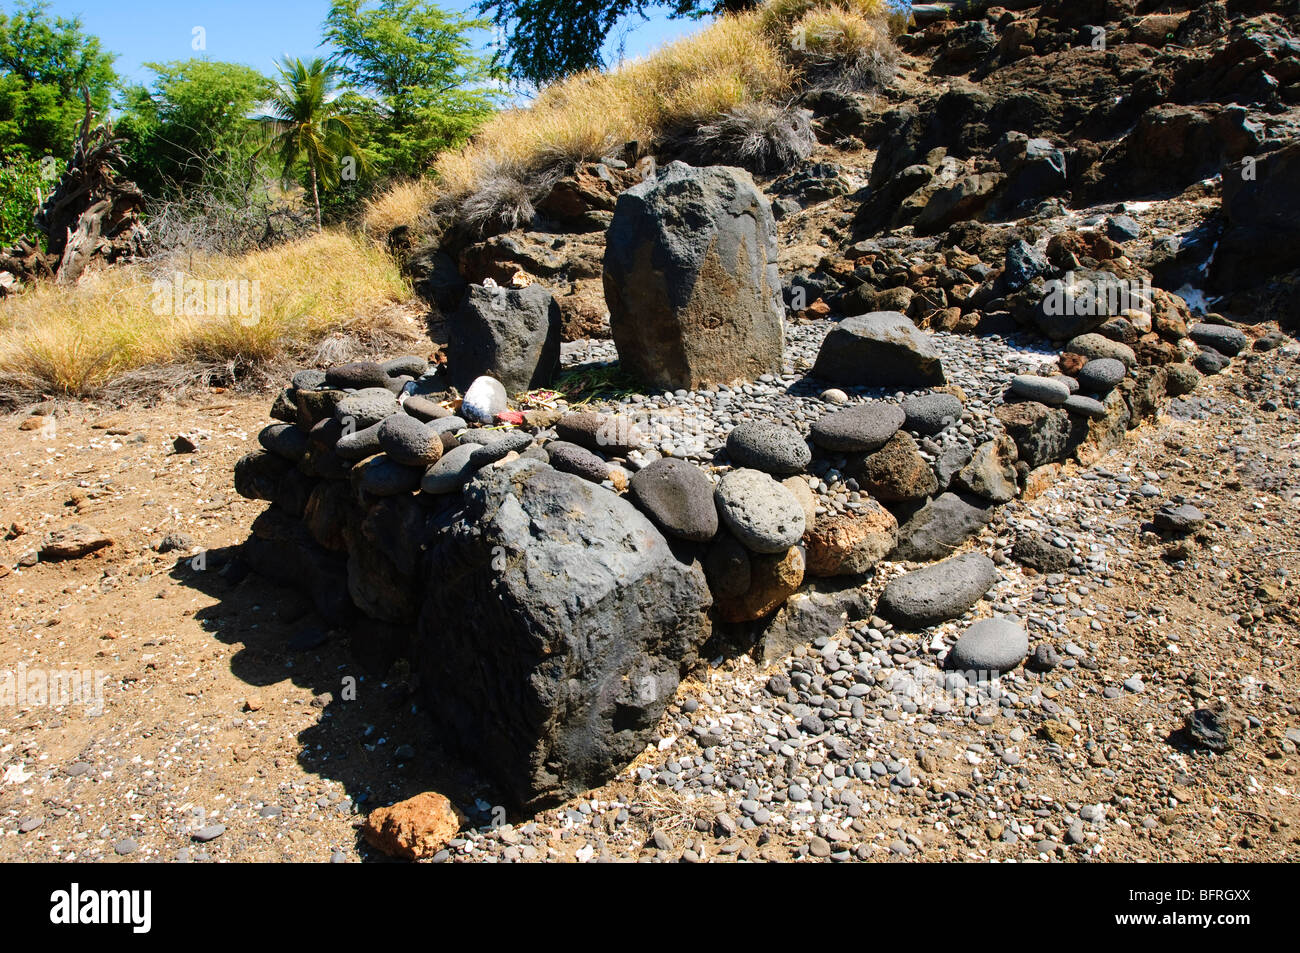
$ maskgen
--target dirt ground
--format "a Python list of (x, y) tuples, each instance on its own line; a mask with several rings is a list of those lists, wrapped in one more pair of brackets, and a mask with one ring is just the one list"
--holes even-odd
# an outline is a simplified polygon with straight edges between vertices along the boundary
[[(55, 706), (30, 697), (0, 705), (0, 860), (350, 861), (380, 858), (357, 837), (364, 811), (432, 788), (489, 807), (492, 796), (438, 749), (402, 670), (375, 680), (353, 662), (344, 639), (299, 596), (246, 573), (236, 551), (263, 504), (240, 499), (231, 487), (232, 464), (256, 443), (271, 396), (213, 393), (183, 402), (123, 410), (70, 403), (31, 423), (26, 413), (0, 419), (0, 529), (0, 672), (72, 670), (103, 675), (103, 712), (84, 701)], [(1300, 852), (1296, 735), (1300, 720), (1295, 663), (1300, 643), (1293, 574), (1300, 572), (1300, 442), (1295, 413), (1274, 400), (1297, 398), (1295, 355), (1272, 351), (1202, 385), (1218, 409), (1204, 419), (1164, 417), (1096, 465), (1174, 473), (1173, 484), (1213, 501), (1207, 532), (1189, 544), (1205, 551), (1177, 568), (1170, 553), (1136, 525), (1117, 531), (1131, 544), (1106, 600), (1155, 621), (1104, 629), (1099, 657), (1116, 670), (1077, 671), (1079, 685), (1142, 670), (1152, 695), (1114, 705), (1080, 691), (1076, 709), (1104, 741), (1072, 763), (1046, 755), (1047, 739), (1027, 738), (1030, 791), (1091, 802), (1132, 803), (1159, 823), (1112, 825), (1103, 859), (1294, 859)], [(1170, 747), (1179, 712), (1225, 698), (1237, 712), (1234, 748), (1223, 756), (1188, 755)], [(113, 542), (81, 558), (31, 563), (45, 533), (71, 523), (93, 527)], [(634, 813), (633, 824), (610, 844), (636, 857), (653, 823), (663, 827), (663, 810)], [(753, 663), (735, 663), (683, 684), (682, 697), (734, 677), (754, 677)], [(547, 857), (571, 858), (581, 842), (544, 827), (560, 810), (538, 818)], [(602, 804), (646, 802), (625, 774), (591, 797)], [(936, 837), (926, 859), (973, 859), (970, 845)], [(763, 857), (790, 857), (794, 845), (757, 840)], [(870, 817), (857, 833), (870, 842), (884, 820)], [(1113, 728), (1129, 742), (1105, 742)], [(1242, 707), (1243, 678), (1254, 692)], [(1075, 471), (1059, 487), (1085, 478)]]

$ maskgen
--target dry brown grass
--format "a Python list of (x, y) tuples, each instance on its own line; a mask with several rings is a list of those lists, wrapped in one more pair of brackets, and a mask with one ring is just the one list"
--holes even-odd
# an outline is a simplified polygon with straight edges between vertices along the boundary
[(487, 123), (464, 149), (443, 155), (435, 165), (429, 203), (410, 186), (402, 186), (391, 201), (381, 197), (362, 220), (367, 233), (379, 237), (398, 224), (416, 225), (432, 204), (443, 211), (455, 211), (471, 222), (482, 222), (496, 214), (504, 223), (529, 215), (529, 203), (537, 198), (555, 169), (607, 156), (632, 140), (649, 146), (754, 103), (784, 101), (799, 84), (804, 66), (819, 68), (839, 61), (856, 70), (861, 58), (890, 47), (887, 0), (772, 0), (756, 11), (721, 18), (699, 32), (611, 71), (583, 73), (545, 88), (529, 107), (504, 111)]
[[(167, 368), (160, 379), (170, 379), (184, 367), (245, 367), (274, 362), (342, 329), (362, 335), (413, 294), (395, 263), (379, 246), (340, 232), (327, 232), (285, 245), (235, 258), (210, 256), (185, 261), (124, 266), (97, 272), (75, 287), (43, 285), (0, 306), (0, 378), (7, 390), (81, 396), (101, 394), (116, 381), (150, 377), (151, 368)], [(177, 272), (187, 281), (179, 301), (173, 293)]]

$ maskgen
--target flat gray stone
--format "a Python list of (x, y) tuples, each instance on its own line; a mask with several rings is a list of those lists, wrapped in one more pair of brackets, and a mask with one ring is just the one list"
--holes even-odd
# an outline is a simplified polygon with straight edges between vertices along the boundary
[(992, 560), (980, 553), (967, 553), (906, 574), (890, 581), (882, 592), (877, 609), (880, 614), (896, 624), (915, 627), (923, 627), (960, 616), (974, 605), (997, 581), (998, 573)]
[(1067, 385), (1055, 379), (1031, 375), (1016, 375), (1012, 380), (1010, 387), (1012, 393), (1027, 400), (1036, 401), (1049, 406), (1060, 406), (1072, 395)]
[(822, 449), (838, 452), (865, 453), (879, 449), (902, 427), (906, 419), (903, 409), (897, 405), (876, 401), (857, 405), (825, 415), (811, 425), (811, 440)]
[(1071, 395), (1062, 406), (1068, 412), (1093, 419), (1103, 419), (1107, 414), (1106, 408), (1102, 402), (1094, 398), (1080, 395)]

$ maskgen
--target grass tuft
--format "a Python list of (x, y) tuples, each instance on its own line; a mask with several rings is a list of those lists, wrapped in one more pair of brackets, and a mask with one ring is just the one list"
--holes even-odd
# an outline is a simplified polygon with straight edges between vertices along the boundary
[[(888, 79), (894, 56), (888, 19), (899, 4), (883, 0), (770, 0), (755, 11), (721, 17), (703, 30), (608, 72), (590, 71), (544, 88), (529, 107), (503, 111), (488, 122), (465, 148), (439, 157), (433, 172), (435, 194), (424, 207), (409, 186), (393, 203), (375, 203), (402, 215), (368, 215), (367, 228), (416, 223), (427, 207), (481, 229), (523, 223), (555, 177), (577, 164), (615, 154), (628, 142), (638, 142), (645, 152), (666, 141), (682, 142), (704, 125), (716, 136), (740, 137), (763, 163), (779, 167), (802, 149), (798, 119), (775, 104), (786, 103), (797, 89), (812, 84), (867, 88)], [(739, 133), (741, 126), (762, 130), (754, 136)]]
[[(363, 335), (394, 306), (411, 298), (411, 290), (391, 257), (373, 243), (338, 232), (325, 232), (290, 244), (237, 257), (209, 256), (173, 263), (152, 262), (96, 271), (75, 288), (43, 284), (0, 307), (0, 376), (9, 386), (69, 396), (95, 396), (114, 380), (146, 368), (190, 364), (244, 367), (274, 362), (342, 329)], [(179, 297), (174, 294), (178, 271), (186, 282)]]

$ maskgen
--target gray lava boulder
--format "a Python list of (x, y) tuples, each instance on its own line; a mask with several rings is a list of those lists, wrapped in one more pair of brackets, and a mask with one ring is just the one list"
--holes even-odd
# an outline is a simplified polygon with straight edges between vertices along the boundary
[(806, 530), (806, 518), (802, 505), (792, 493), (769, 475), (753, 469), (737, 469), (724, 475), (715, 490), (714, 496), (722, 523), (740, 542), (753, 552), (763, 554), (783, 553), (800, 540)]
[(756, 420), (741, 423), (729, 432), (726, 443), (727, 453), (736, 466), (756, 469), (782, 477), (801, 473), (811, 461), (811, 452), (805, 439), (798, 431), (771, 421)]
[(448, 318), (448, 368), (453, 386), (464, 392), (478, 377), (489, 376), (501, 382), (508, 394), (516, 394), (549, 385), (560, 368), (561, 311), (550, 292), (538, 283), (520, 289), (471, 285), (459, 309)]
[(784, 348), (781, 285), (777, 269), (778, 246), (775, 223), (769, 203), (744, 170), (720, 166), (697, 168), (675, 161), (652, 178), (620, 194), (606, 239), (603, 281), (611, 331), (623, 368), (652, 386), (663, 389), (694, 389), (781, 372)]
[(946, 492), (929, 501), (898, 529), (899, 542), (891, 558), (921, 562), (938, 559), (951, 554), (954, 550), (977, 533), (992, 517), (993, 507), (985, 501), (951, 492)]
[(841, 385), (914, 389), (945, 384), (945, 378), (939, 354), (928, 334), (920, 330), (904, 315), (898, 312), (881, 311), (844, 319), (826, 335), (812, 372), (818, 378)]
[(464, 509), (430, 545), (425, 561), (427, 585), (414, 649), (428, 708), (452, 740), (521, 806), (531, 810), (602, 785), (653, 742), (661, 715), (710, 630), (707, 618), (711, 600), (702, 569), (678, 561), (660, 531), (627, 501), (591, 483), (528, 459), (484, 470), (466, 486)]
[(991, 559), (980, 553), (966, 553), (906, 574), (890, 581), (882, 592), (877, 609), (882, 616), (899, 625), (910, 627), (923, 627), (960, 616), (974, 605), (998, 580), (997, 570)]

